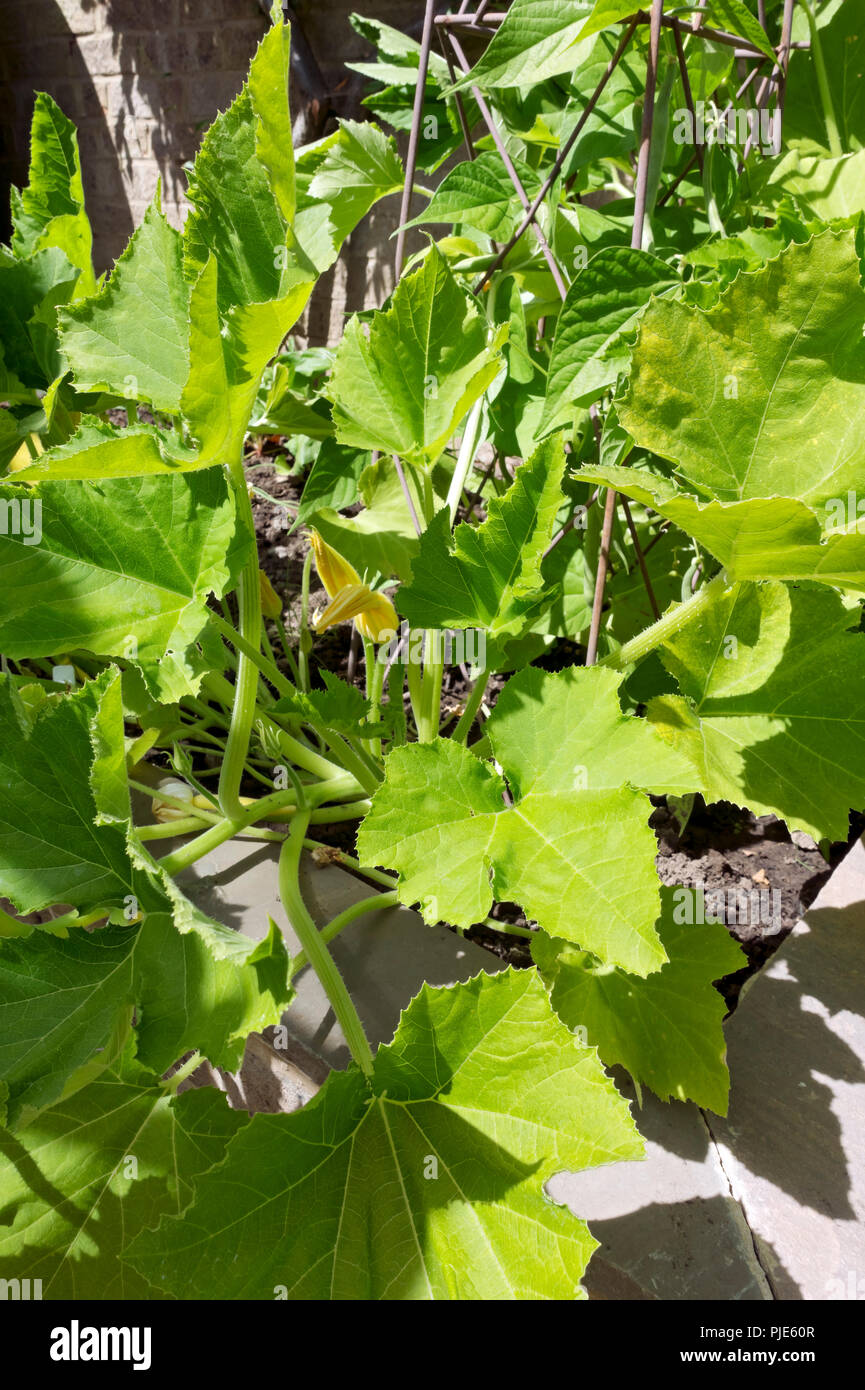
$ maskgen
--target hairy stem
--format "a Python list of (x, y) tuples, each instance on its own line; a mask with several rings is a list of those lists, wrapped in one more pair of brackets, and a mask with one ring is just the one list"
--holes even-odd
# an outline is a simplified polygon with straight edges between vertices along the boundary
[[(259, 820), (275, 817), (276, 813), (294, 805), (295, 791), (292, 787), (262, 798), (249, 807), (241, 807), (241, 814), (212, 826), (192, 841), (160, 861), (160, 865), (168, 874), (175, 875)], [(346, 776), (303, 788), (309, 804), (318, 805), (328, 800), (360, 790), (354, 778)], [(342, 808), (335, 807), (322, 814), (320, 818), (328, 822), (349, 817), (340, 814)], [(368, 801), (361, 804), (368, 809)]]
[[(223, 813), (229, 820), (242, 812), (239, 793), (255, 715), (259, 676), (257, 665), (244, 653), (239, 653), (231, 719), (219, 781), (219, 803)], [(238, 459), (231, 467), (230, 473), (240, 525), (246, 529), (253, 540), (251, 552), (240, 578), (238, 590), (240, 633), (246, 644), (257, 650), (260, 645), (261, 617), (257, 551), (253, 516), (242, 461)]]
[(625, 644), (619, 650), (609, 654), (598, 664), (620, 670), (642, 659), (651, 652), (677, 634), (709, 607), (716, 597), (720, 595), (729, 584), (723, 571), (686, 601), (677, 605), (649, 627)]
[(262, 675), (283, 695), (293, 695), (295, 691), (294, 685), (283, 676), (274, 663), (267, 658), (229, 623), (215, 613), (211, 613), (211, 620), (226, 640), (235, 647), (236, 651), (254, 664)]
[(479, 674), (473, 686), (464, 710), (451, 736), (457, 742), (465, 743), (473, 725), (484, 696), (491, 671), (487, 668), (483, 668)]
[(531, 939), (537, 935), (530, 927), (524, 927), (517, 924), (513, 924), (498, 920), (491, 917), (486, 917), (481, 924), (486, 927), (506, 934), (518, 936), (527, 939)]
[[(330, 922), (319, 934), (322, 941), (328, 943), (333, 939), (346, 927), (361, 916), (373, 911), (383, 910), (398, 904), (398, 898), (396, 890), (371, 896), (354, 903)], [(310, 963), (305, 951), (301, 951), (292, 959), (290, 979), (293, 981), (296, 975)]]
[[(385, 663), (378, 660), (375, 644), (368, 639), (364, 639), (366, 670), (366, 694), (370, 703), (369, 718), (371, 723), (379, 722), (385, 667)], [(366, 740), (366, 749), (375, 758), (381, 759), (381, 738)]]

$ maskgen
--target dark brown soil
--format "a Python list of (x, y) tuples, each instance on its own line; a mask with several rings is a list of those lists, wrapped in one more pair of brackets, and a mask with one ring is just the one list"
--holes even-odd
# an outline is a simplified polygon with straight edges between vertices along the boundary
[[(720, 983), (730, 1008), (734, 1008), (744, 981), (771, 957), (815, 898), (826, 880), (865, 826), (862, 816), (852, 816), (849, 840), (827, 847), (828, 861), (812, 839), (801, 832), (790, 833), (785, 824), (773, 816), (757, 817), (725, 802), (706, 807), (700, 798), (681, 836), (675, 818), (662, 802), (651, 819), (660, 845), (656, 863), (660, 879), (664, 884), (701, 888), (726, 906), (722, 914), (730, 931), (748, 957), (748, 965)], [(753, 905), (755, 894), (769, 894), (771, 909), (768, 918), (743, 908), (746, 902)]]

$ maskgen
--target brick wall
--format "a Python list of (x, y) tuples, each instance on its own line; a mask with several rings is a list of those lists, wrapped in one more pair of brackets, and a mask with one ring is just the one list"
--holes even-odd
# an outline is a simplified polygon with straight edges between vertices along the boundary
[[(183, 163), (193, 158), (203, 131), (230, 103), (242, 85), (253, 52), (268, 23), (259, 0), (0, 0), (0, 183), (0, 219), (6, 220), (9, 184), (26, 182), (29, 127), (35, 90), (47, 90), (78, 126), (87, 204), (94, 228), (96, 268), (109, 268), (140, 220), (161, 179), (164, 210), (178, 227), (185, 216)], [(392, 286), (393, 243), (389, 238), (397, 223), (397, 199), (390, 199), (353, 235), (339, 266), (324, 279), (301, 326), (302, 335), (317, 343), (340, 337), (346, 312), (381, 301)], [(367, 44), (352, 31), (347, 18), (355, 8), (401, 27), (419, 28), (423, 0), (297, 0), (294, 7), (324, 77), (328, 108), (340, 115), (360, 115), (361, 82), (345, 70), (345, 61), (373, 56)], [(8, 223), (0, 228), (0, 240), (7, 239)]]
[(165, 212), (177, 226), (183, 219), (184, 162), (194, 155), (202, 129), (229, 104), (241, 86), (254, 48), (264, 31), (266, 20), (255, 0), (0, 0), (0, 126), (3, 132), (0, 171), (6, 182), (24, 180), (27, 162), (27, 138), (34, 88), (47, 89), (79, 127), (86, 192), (96, 239), (95, 253), (101, 268), (113, 260), (140, 219), (161, 177)]

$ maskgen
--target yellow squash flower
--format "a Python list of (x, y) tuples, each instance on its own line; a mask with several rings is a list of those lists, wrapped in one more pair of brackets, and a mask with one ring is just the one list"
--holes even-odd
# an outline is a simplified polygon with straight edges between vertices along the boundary
[(314, 622), (314, 631), (319, 633), (340, 622), (353, 620), (362, 636), (376, 643), (391, 639), (398, 629), (399, 621), (392, 603), (384, 594), (373, 590), (363, 583), (354, 567), (320, 536), (315, 530), (310, 530), (310, 539), (317, 572), (331, 601)]

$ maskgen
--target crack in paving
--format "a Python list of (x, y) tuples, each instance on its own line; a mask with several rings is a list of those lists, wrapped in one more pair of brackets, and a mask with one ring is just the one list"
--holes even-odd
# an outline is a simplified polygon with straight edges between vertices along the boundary
[(699, 1114), (706, 1129), (709, 1145), (717, 1161), (717, 1165), (727, 1187), (731, 1201), (735, 1210), (735, 1216), (747, 1232), (754, 1254), (754, 1260), (757, 1267), (756, 1274), (757, 1282), (765, 1284), (768, 1300), (778, 1301), (778, 1294), (775, 1288), (769, 1271), (763, 1263), (760, 1253), (758, 1238), (750, 1224), (744, 1203), (735, 1195), (731, 1178), (726, 1169), (722, 1152), (713, 1132), (711, 1124), (707, 1114), (703, 1109), (699, 1109)]

